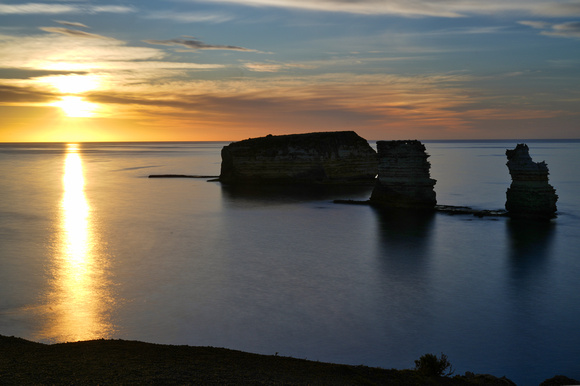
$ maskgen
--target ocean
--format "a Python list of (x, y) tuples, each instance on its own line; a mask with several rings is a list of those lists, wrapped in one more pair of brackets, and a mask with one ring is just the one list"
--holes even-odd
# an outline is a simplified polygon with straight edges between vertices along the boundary
[(204, 178), (150, 179), (149, 174), (219, 175), (223, 142), (108, 143), (53, 144), (47, 143), (0, 143), (0, 334), (48, 343), (105, 338), (135, 340), (164, 344), (224, 347), (262, 354), (288, 356), (319, 361), (402, 369), (414, 367), (414, 360), (427, 353), (446, 354), (458, 375), (468, 371), (508, 377), (519, 385), (535, 385), (560, 373), (580, 380), (580, 140), (521, 141), (425, 141), (439, 204), (469, 206), (478, 209), (503, 209), (510, 181), (505, 150), (527, 142), (533, 161), (546, 161), (550, 170), (550, 183), (558, 192), (558, 217), (548, 223), (439, 213), (427, 216), (333, 203), (334, 199), (368, 200), (372, 188), (319, 188), (266, 187), (258, 189), (232, 189)]

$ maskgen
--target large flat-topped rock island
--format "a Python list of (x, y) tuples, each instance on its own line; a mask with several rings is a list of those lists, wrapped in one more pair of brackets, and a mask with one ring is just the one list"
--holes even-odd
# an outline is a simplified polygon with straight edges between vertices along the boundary
[(286, 184), (290, 183), (319, 184), (373, 184), (377, 171), (377, 156), (375, 151), (366, 140), (353, 131), (339, 131), (337, 132), (324, 132), (260, 137), (232, 143), (224, 147), (221, 152), (222, 162), (219, 180), (224, 183), (233, 184)]

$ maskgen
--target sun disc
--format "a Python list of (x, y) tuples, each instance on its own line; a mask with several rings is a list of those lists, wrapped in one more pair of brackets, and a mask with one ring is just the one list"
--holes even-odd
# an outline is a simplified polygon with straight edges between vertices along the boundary
[(75, 94), (93, 90), (99, 87), (101, 81), (99, 77), (92, 75), (61, 75), (59, 76), (48, 76), (37, 79), (41, 82), (47, 84), (61, 93), (68, 94)]
[(62, 100), (52, 103), (51, 105), (61, 108), (64, 113), (67, 117), (93, 117), (96, 113), (96, 109), (97, 111), (99, 105), (85, 101), (81, 97), (75, 96), (65, 96), (60, 99)]

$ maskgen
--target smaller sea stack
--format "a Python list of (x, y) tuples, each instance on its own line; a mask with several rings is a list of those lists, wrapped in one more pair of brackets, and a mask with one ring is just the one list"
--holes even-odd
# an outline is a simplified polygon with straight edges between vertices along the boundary
[(512, 180), (512, 182), (506, 193), (507, 199), (505, 207), (510, 217), (517, 218), (523, 218), (543, 220), (548, 220), (554, 217), (557, 209), (556, 204), (558, 197), (555, 190), (548, 182), (548, 177), (549, 171), (545, 162), (533, 162), (529, 154), (529, 147), (525, 144), (518, 144), (514, 150), (506, 150), (506, 155), (508, 160), (507, 164)]
[(424, 145), (419, 140), (405, 140), (403, 141), (377, 141), (377, 148), (379, 161), (378, 172), (378, 177), (370, 199), (371, 203), (381, 206), (422, 209), (434, 209), (436, 202), (436, 195), (434, 188), (436, 181), (430, 177), (430, 163), (426, 160), (429, 156)]

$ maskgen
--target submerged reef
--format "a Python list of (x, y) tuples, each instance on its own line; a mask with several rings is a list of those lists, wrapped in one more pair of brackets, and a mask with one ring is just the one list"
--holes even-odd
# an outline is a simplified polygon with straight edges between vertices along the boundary
[(508, 159), (507, 166), (512, 179), (512, 182), (506, 193), (507, 200), (505, 206), (509, 216), (513, 218), (523, 218), (544, 220), (548, 220), (554, 217), (557, 209), (556, 204), (558, 197), (555, 190), (548, 182), (548, 168), (545, 162), (533, 162), (529, 154), (529, 147), (525, 144), (518, 144), (514, 150), (506, 150), (506, 155)]
[(430, 178), (430, 163), (426, 160), (429, 156), (424, 145), (419, 140), (408, 140), (404, 141), (378, 141), (377, 146), (379, 162), (378, 169), (378, 177), (373, 191), (370, 198), (370, 202), (375, 205), (391, 207), (426, 209), (434, 209), (437, 202), (434, 187), (436, 180)]
[(235, 142), (223, 148), (221, 153), (222, 159), (219, 181), (230, 184), (297, 183), (319, 183), (342, 184), (372, 183), (377, 173), (377, 159), (375, 150), (361, 137), (353, 131), (340, 131), (273, 136), (272, 135)]

